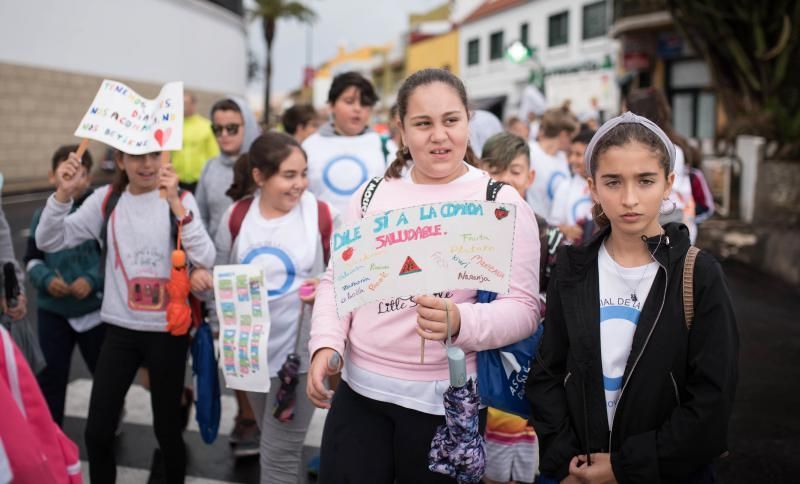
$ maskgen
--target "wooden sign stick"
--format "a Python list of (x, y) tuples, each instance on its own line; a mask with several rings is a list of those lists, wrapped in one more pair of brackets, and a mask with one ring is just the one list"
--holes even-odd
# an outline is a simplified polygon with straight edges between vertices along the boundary
[(79, 159), (83, 159), (82, 158), (86, 151), (88, 147), (90, 140), (87, 138), (82, 138), (81, 142), (78, 147), (76, 154)]

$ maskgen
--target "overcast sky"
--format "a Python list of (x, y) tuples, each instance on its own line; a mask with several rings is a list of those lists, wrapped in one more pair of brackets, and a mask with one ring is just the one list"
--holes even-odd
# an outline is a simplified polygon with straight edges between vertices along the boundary
[[(399, 34), (407, 29), (409, 13), (420, 13), (442, 4), (446, 0), (302, 0), (317, 12), (317, 19), (312, 28), (312, 65), (317, 66), (335, 56), (339, 45), (345, 45), (349, 50), (367, 45), (381, 44), (396, 40)], [(306, 63), (307, 41), (307, 27), (293, 21), (280, 21), (277, 26), (273, 50), (273, 92), (288, 92), (301, 86), (303, 68)], [(249, 27), (251, 49), (263, 61), (266, 50), (260, 23), (256, 22)], [(250, 85), (248, 90), (252, 99), (263, 94), (263, 80)], [(249, 0), (245, 0), (246, 6), (253, 3)]]

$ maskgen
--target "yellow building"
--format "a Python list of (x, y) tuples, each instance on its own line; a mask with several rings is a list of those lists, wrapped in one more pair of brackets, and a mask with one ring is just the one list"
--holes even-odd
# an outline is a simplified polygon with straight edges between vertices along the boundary
[(407, 49), (405, 70), (408, 75), (425, 68), (442, 68), (447, 69), (457, 75), (459, 74), (459, 40), (458, 30), (454, 29), (449, 32), (439, 35), (425, 38), (409, 44)]

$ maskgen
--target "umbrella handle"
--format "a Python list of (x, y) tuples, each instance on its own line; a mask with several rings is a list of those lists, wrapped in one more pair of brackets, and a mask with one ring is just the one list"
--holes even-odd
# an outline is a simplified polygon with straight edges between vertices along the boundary
[(446, 353), (448, 359), (448, 363), (450, 378), (450, 385), (453, 387), (462, 387), (467, 383), (466, 360), (464, 351), (460, 348), (452, 345), (452, 339), (449, 315), (449, 306), (445, 300), (446, 323), (447, 333)]

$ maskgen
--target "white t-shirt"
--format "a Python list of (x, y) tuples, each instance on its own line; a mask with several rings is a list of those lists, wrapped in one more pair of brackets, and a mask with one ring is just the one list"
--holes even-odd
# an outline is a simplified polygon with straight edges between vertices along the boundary
[[(444, 415), (443, 397), (444, 393), (449, 387), (449, 380), (429, 381), (415, 381), (389, 377), (372, 372), (359, 367), (352, 363), (349, 358), (344, 358), (345, 365), (341, 376), (355, 392), (374, 400), (392, 403), (400, 406), (429, 414)], [(468, 168), (467, 173), (449, 183), (460, 183), (473, 180), (483, 175), (480, 170), (465, 163)], [(403, 174), (402, 179), (408, 183), (414, 183), (410, 173), (414, 170), (412, 164), (409, 169)], [(477, 378), (473, 374), (468, 377)]]
[(542, 150), (538, 142), (530, 142), (530, 151), (531, 167), (536, 173), (534, 182), (527, 192), (527, 200), (531, 205), (536, 215), (546, 218), (551, 212), (552, 202), (559, 185), (568, 179), (570, 175), (567, 158), (564, 152), (559, 151), (554, 155), (550, 155)]
[(582, 177), (578, 175), (572, 175), (568, 181), (560, 184), (555, 194), (552, 205), (551, 211), (547, 220), (550, 225), (578, 225), (592, 219), (592, 201), (588, 182)]
[(346, 212), (352, 195), (365, 182), (374, 177), (383, 175), (386, 168), (386, 162), (383, 152), (382, 140), (378, 134), (372, 131), (356, 136), (326, 136), (316, 133), (305, 140), (302, 145), (308, 157), (309, 190), (318, 198), (326, 202), (339, 213)]
[[(266, 219), (260, 214), (259, 197), (257, 193), (243, 221), (236, 242), (236, 253), (230, 258), (238, 264), (256, 264), (264, 270), (271, 323), (268, 345), (268, 361), (271, 377), (275, 377), (289, 353), (294, 353), (301, 306), (298, 291), (304, 280), (315, 276), (314, 267), (317, 248), (317, 226), (313, 225), (311, 234), (304, 217), (303, 208), (308, 207), (316, 212), (316, 201), (298, 204), (286, 215), (273, 219)], [(307, 370), (307, 358), (301, 358), (301, 373)], [(300, 349), (304, 351), (307, 341), (307, 335), (303, 336)], [(306, 306), (305, 311), (310, 314), (311, 308)]]
[[(604, 242), (601, 246), (598, 259), (599, 281), (601, 351), (603, 377), (603, 384), (605, 392), (609, 429), (611, 428), (617, 403), (623, 384), (623, 377), (642, 307), (646, 299), (659, 268), (655, 261), (640, 267), (628, 268), (622, 267), (613, 260), (607, 251)], [(636, 295), (635, 302), (632, 297), (634, 291)]]

